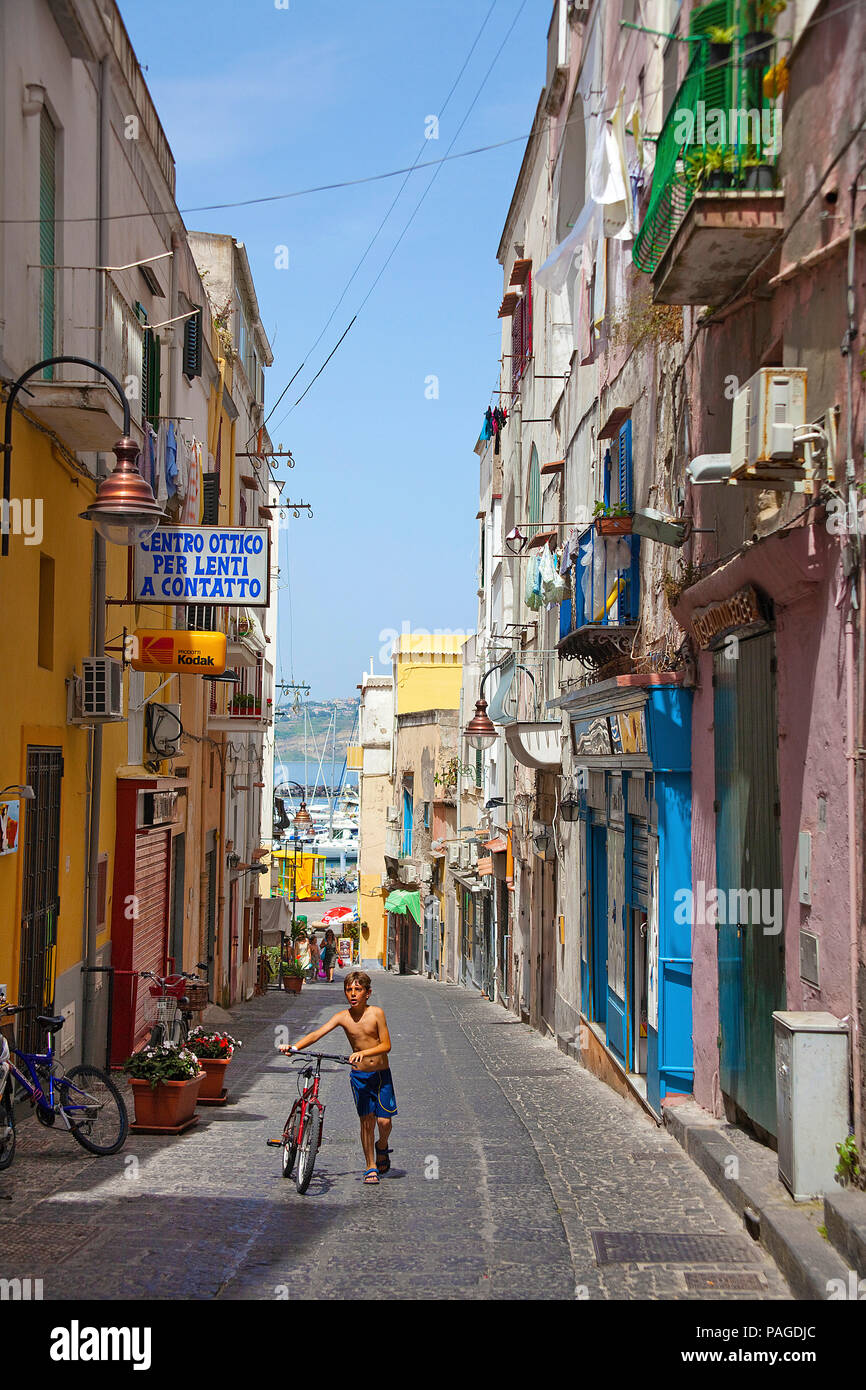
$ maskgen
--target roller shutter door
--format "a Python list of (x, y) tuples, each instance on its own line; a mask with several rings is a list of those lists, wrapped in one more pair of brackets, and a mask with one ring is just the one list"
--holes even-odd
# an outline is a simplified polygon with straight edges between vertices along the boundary
[[(169, 894), (170, 832), (156, 832), (137, 836), (135, 856), (135, 894), (138, 900), (138, 917), (134, 924), (133, 943), (133, 970), (150, 970), (160, 975), (164, 973), (166, 961)], [(149, 981), (139, 981), (135, 1021), (134, 1046), (138, 1046), (148, 1030), (148, 1022), (153, 1012), (153, 1002), (149, 994)]]

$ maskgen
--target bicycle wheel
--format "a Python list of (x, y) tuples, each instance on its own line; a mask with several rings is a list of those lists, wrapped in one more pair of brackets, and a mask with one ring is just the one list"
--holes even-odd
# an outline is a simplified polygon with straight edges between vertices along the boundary
[(298, 1131), (300, 1123), (300, 1106), (295, 1106), (292, 1111), (286, 1123), (283, 1138), (282, 1161), (282, 1174), (284, 1178), (291, 1178), (297, 1153), (298, 1143)]
[(69, 1120), (73, 1137), (84, 1148), (92, 1153), (103, 1156), (113, 1154), (122, 1148), (128, 1134), (128, 1117), (124, 1101), (116, 1086), (103, 1071), (88, 1065), (81, 1065), (70, 1069), (66, 1076), (56, 1080), (60, 1094), (60, 1108)]
[(0, 1106), (0, 1172), (10, 1167), (14, 1158), (16, 1143), (16, 1138), (14, 1114), (11, 1092), (11, 1088), (8, 1088)]
[(166, 1039), (165, 1030), (163, 1023), (157, 1023), (152, 1027), (148, 1045), (151, 1047), (158, 1047), (162, 1046)]
[(297, 1192), (303, 1195), (308, 1189), (313, 1172), (320, 1140), (322, 1124), (322, 1115), (318, 1107), (311, 1106), (307, 1116), (301, 1141), (296, 1182)]

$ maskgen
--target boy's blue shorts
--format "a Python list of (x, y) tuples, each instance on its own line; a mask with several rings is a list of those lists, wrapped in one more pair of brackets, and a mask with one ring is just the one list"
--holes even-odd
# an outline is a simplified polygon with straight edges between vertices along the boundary
[(373, 1071), (361, 1071), (353, 1068), (350, 1073), (350, 1080), (358, 1115), (363, 1116), (371, 1114), (381, 1118), (390, 1118), (397, 1115), (396, 1101), (390, 1068)]

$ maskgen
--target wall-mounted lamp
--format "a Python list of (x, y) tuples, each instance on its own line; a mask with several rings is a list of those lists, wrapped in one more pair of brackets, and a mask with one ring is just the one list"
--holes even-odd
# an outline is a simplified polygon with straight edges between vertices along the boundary
[(469, 746), (477, 750), (482, 750), (492, 747), (497, 738), (497, 729), (487, 715), (487, 701), (480, 697), (475, 706), (475, 715), (465, 729), (464, 734)]
[(100, 485), (93, 503), (80, 515), (81, 519), (91, 520), (104, 540), (111, 543), (129, 547), (151, 536), (165, 515), (155, 498), (150, 486), (139, 471), (136, 461), (139, 453), (139, 447), (134, 439), (125, 436), (116, 443), (113, 450), (117, 460), (114, 470)]
[(541, 828), (538, 832), (533, 834), (533, 845), (537, 854), (544, 857), (552, 846), (552, 835), (550, 829), (546, 826)]

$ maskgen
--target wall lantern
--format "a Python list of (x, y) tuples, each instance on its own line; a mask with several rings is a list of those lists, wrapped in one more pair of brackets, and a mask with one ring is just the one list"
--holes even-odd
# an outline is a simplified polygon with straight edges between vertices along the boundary
[(150, 486), (139, 471), (136, 461), (140, 450), (134, 439), (124, 435), (113, 447), (117, 462), (111, 475), (100, 483), (94, 502), (79, 517), (93, 522), (97, 531), (106, 542), (128, 547), (134, 545), (152, 535), (165, 515), (154, 497)]
[(496, 728), (487, 715), (487, 701), (480, 697), (476, 704), (474, 717), (466, 727), (463, 734), (471, 748), (478, 750), (482, 750), (492, 747), (498, 737)]

